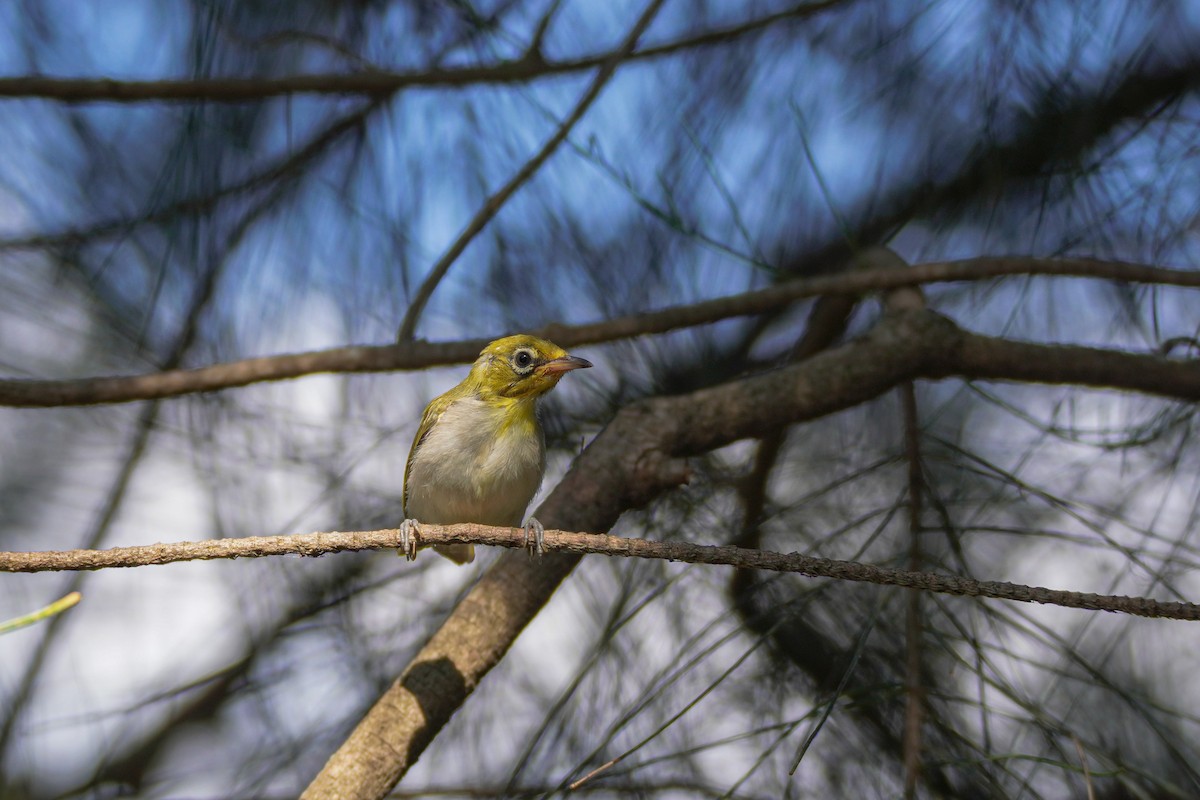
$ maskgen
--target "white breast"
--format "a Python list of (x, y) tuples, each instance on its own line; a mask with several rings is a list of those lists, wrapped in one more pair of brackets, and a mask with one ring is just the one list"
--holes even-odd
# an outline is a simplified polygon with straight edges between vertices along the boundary
[(544, 438), (539, 424), (533, 436), (518, 432), (521, 426), (513, 426), (503, 433), (500, 416), (474, 397), (454, 401), (443, 413), (421, 443), (412, 461), (405, 516), (419, 521), (444, 524), (466, 522), (517, 527), (522, 524), (527, 507), (539, 487), (545, 463)]

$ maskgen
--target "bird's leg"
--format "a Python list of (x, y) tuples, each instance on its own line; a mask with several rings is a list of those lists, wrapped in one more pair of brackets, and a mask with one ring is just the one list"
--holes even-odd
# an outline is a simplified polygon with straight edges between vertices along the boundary
[(535, 517), (530, 517), (524, 528), (524, 547), (531, 557), (543, 555), (545, 551), (544, 542), (544, 526)]
[(417, 520), (407, 518), (402, 521), (399, 529), (401, 548), (398, 554), (403, 556), (409, 561), (415, 561), (418, 546), (419, 534), (419, 524)]

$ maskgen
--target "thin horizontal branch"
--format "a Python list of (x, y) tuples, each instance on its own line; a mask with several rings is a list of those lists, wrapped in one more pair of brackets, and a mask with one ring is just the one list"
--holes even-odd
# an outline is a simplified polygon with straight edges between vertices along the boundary
[[(0, 78), (0, 98), (32, 98), (70, 103), (99, 102), (133, 103), (153, 101), (203, 101), (229, 103), (253, 101), (278, 96), (299, 94), (380, 96), (411, 88), (459, 88), (476, 85), (520, 84), (547, 77), (592, 70), (612, 59), (615, 50), (572, 59), (547, 61), (535, 50), (519, 59), (492, 64), (399, 72), (374, 71), (351, 74), (320, 74), (265, 78), (212, 78), (140, 81), (32, 76)], [(828, 0), (804, 4), (735, 25), (636, 50), (628, 60), (648, 60), (695, 48), (731, 41), (763, 30), (781, 21), (803, 19), (846, 2), (846, 0)]]
[[(853, 295), (917, 284), (979, 280), (1018, 275), (1033, 275), (1092, 278), (1200, 289), (1200, 271), (1171, 269), (1147, 265), (1085, 259), (1042, 259), (1022, 257), (1003, 257), (927, 263), (902, 269), (874, 268), (788, 282), (769, 288), (600, 322), (575, 325), (552, 324), (532, 332), (566, 347), (603, 343), (766, 312), (808, 297), (827, 295)], [(419, 341), (384, 345), (356, 345), (312, 352), (259, 357), (192, 369), (138, 375), (59, 380), (0, 379), (0, 407), (50, 407), (119, 403), (184, 395), (323, 373), (347, 373), (409, 370), (471, 362), (488, 342), (478, 339), (439, 343)]]
[[(1147, 598), (1085, 593), (915, 571), (892, 569), (848, 561), (725, 546), (702, 545), (685, 542), (662, 542), (600, 534), (547, 530), (544, 543), (548, 551), (664, 560), (791, 573), (807, 576), (904, 587), (953, 595), (1037, 603), (1158, 618), (1200, 621), (1200, 604), (1155, 600)], [(398, 529), (372, 531), (315, 533), (299, 535), (239, 538), (126, 547), (109, 549), (35, 552), (0, 552), (0, 572), (30, 572), (138, 567), (187, 561), (292, 555), (313, 556), (350, 551), (396, 549), (401, 545)], [(519, 549), (524, 546), (525, 532), (520, 528), (494, 527), (473, 524), (425, 525), (419, 527), (422, 545), (471, 544)]]

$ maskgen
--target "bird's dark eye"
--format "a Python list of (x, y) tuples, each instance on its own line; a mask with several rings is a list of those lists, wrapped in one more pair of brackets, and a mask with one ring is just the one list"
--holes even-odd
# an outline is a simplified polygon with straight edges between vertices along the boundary
[(514, 365), (521, 370), (527, 369), (533, 362), (533, 356), (529, 351), (521, 350), (514, 356)]

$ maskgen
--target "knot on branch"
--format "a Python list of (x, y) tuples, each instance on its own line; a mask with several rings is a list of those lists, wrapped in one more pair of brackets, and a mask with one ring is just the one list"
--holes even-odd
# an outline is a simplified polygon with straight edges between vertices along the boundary
[(903, 302), (894, 308), (890, 308), (883, 318), (867, 332), (864, 338), (885, 344), (909, 345), (935, 356), (957, 346), (962, 339), (962, 331), (954, 321), (934, 311), (919, 307), (909, 307)]

